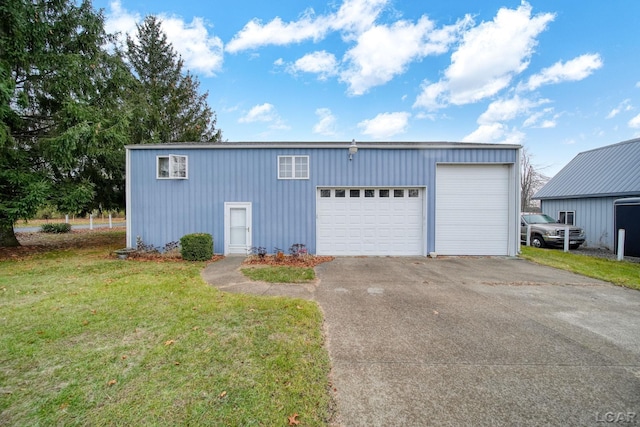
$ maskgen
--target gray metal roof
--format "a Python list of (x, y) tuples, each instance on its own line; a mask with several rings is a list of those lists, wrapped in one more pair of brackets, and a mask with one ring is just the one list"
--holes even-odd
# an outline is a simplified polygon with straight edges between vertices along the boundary
[(533, 199), (550, 199), (600, 197), (610, 197), (640, 195), (640, 138), (630, 140), (580, 153), (572, 160), (541, 189), (534, 195)]
[[(253, 149), (274, 148), (347, 148), (353, 143), (348, 141), (340, 142), (317, 142), (274, 141), (270, 142), (233, 142), (201, 143), (193, 142), (171, 143), (126, 145), (125, 148), (132, 150), (159, 149), (227, 149), (231, 148), (244, 149), (249, 148)], [(355, 141), (358, 148), (379, 149), (467, 149), (471, 148), (488, 149), (520, 149), (521, 145), (511, 144), (483, 143), (477, 143), (442, 141), (427, 141), (367, 142)]]

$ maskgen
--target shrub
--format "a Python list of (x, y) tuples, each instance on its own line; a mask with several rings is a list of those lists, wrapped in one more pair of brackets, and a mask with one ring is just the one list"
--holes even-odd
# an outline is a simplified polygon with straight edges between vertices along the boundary
[(45, 233), (67, 233), (71, 231), (71, 224), (65, 223), (46, 223), (41, 226), (41, 231)]
[(183, 236), (180, 240), (181, 251), (181, 255), (183, 259), (191, 261), (202, 261), (211, 259), (213, 255), (213, 238), (210, 234), (204, 233), (196, 233)]

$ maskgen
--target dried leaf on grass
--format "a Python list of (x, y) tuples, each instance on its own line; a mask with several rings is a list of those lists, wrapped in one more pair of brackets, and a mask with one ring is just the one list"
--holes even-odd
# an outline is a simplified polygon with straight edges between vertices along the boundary
[(291, 426), (300, 424), (300, 421), (296, 419), (299, 415), (296, 413), (294, 413), (294, 414), (288, 417), (288, 425)]

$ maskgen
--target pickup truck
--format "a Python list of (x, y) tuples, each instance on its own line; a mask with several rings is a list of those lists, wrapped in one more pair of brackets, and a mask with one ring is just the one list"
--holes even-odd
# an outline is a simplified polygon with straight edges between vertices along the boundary
[[(536, 213), (523, 213), (521, 216), (521, 242), (526, 242), (527, 230), (527, 226), (531, 227), (530, 245), (538, 248), (549, 247), (564, 247), (564, 240), (565, 228), (567, 225), (559, 223), (548, 215)], [(576, 249), (585, 242), (585, 233), (582, 228), (574, 226), (569, 226), (569, 245), (570, 249)]]

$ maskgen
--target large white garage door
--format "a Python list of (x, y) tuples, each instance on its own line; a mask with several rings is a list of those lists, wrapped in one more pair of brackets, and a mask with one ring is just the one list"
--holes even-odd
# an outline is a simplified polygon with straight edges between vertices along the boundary
[(509, 238), (509, 165), (438, 165), (436, 173), (436, 229), (435, 233), (436, 253), (444, 255), (507, 255)]
[(425, 190), (421, 188), (394, 188), (319, 188), (317, 195), (317, 253), (323, 255), (424, 255), (425, 250), (424, 235), (424, 212)]

